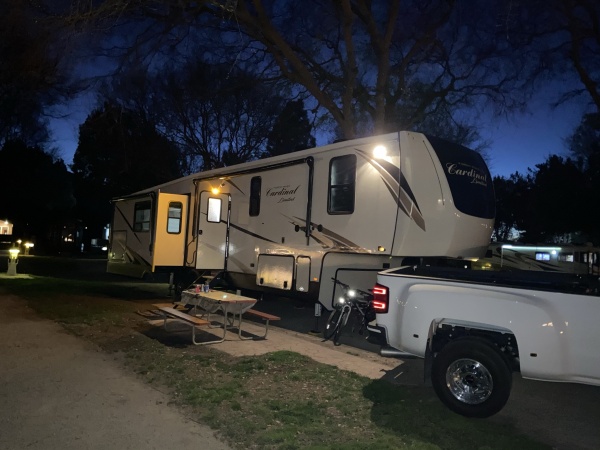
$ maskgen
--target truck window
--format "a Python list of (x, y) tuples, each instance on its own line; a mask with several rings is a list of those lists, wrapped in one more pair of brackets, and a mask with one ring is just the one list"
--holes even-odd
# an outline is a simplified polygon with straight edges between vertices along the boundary
[(328, 190), (328, 214), (350, 214), (354, 212), (355, 202), (356, 159), (356, 155), (346, 155), (344, 156), (332, 158), (330, 162)]
[(134, 210), (134, 217), (133, 230), (136, 232), (146, 232), (150, 230), (151, 201), (144, 201), (135, 203)]
[(250, 188), (250, 197), (249, 212), (249, 216), (258, 216), (260, 212), (261, 187), (262, 180), (260, 176), (256, 176), (251, 179)]
[(182, 208), (183, 206), (181, 202), (170, 202), (168, 208), (167, 229), (167, 233), (172, 234), (179, 234), (181, 231), (181, 222)]

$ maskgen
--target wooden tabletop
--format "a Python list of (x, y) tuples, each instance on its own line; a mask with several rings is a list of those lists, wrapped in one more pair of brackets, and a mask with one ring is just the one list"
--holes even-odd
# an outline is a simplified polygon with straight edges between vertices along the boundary
[(253, 298), (242, 296), (237, 294), (220, 291), (215, 290), (207, 292), (201, 292), (203, 291), (197, 293), (193, 290), (186, 290), (185, 293), (193, 296), (196, 298), (200, 298), (208, 300), (221, 302), (242, 303), (250, 303), (254, 304), (257, 300)]

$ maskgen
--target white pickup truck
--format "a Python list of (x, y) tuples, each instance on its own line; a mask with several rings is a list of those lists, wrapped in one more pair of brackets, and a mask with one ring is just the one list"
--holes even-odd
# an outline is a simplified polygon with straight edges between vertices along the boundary
[(520, 271), (510, 272), (473, 271), (468, 269), (423, 267), (415, 266), (388, 270), (378, 274), (378, 283), (374, 289), (373, 305), (377, 313), (376, 321), (369, 324), (369, 341), (381, 343), (381, 355), (399, 357), (412, 355), (425, 358), (425, 376), (430, 377), (434, 390), (443, 403), (457, 413), (470, 417), (488, 417), (501, 410), (509, 398), (512, 382), (512, 372), (520, 372), (524, 378), (549, 381), (600, 385), (600, 285), (597, 278), (565, 274)]

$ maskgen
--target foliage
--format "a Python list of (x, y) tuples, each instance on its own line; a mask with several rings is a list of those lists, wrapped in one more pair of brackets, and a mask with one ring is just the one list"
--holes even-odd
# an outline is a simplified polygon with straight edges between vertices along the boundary
[(596, 170), (600, 170), (600, 167), (597, 166), (600, 162), (600, 113), (584, 115), (580, 124), (574, 131), (572, 135), (567, 140), (567, 144), (570, 154), (587, 169), (597, 165)]
[(281, 109), (282, 99), (273, 93), (271, 87), (262, 82), (250, 73), (223, 65), (210, 64), (203, 60), (193, 59), (189, 62), (167, 70), (156, 77), (155, 90), (157, 106), (154, 110), (157, 114), (156, 119), (165, 135), (180, 148), (185, 159), (186, 172), (192, 172), (237, 164), (257, 158), (265, 148), (268, 134), (273, 126), (277, 111)]
[(507, 178), (503, 177), (494, 177), (493, 181), (496, 198), (496, 218), (494, 226), (493, 238), (497, 241), (502, 242), (506, 242), (512, 240), (513, 236), (513, 230), (520, 230), (527, 236), (526, 224), (524, 219), (529, 217), (529, 210), (531, 191), (533, 183), (531, 176), (525, 176), (517, 172)]
[(539, 164), (525, 176), (516, 172), (508, 178), (494, 177), (497, 206), (497, 214), (494, 232), (495, 239), (499, 241), (507, 241), (511, 235), (511, 230), (516, 229), (521, 233), (520, 240), (527, 243), (559, 243), (577, 241), (599, 242), (597, 230), (599, 224), (598, 215), (594, 206), (599, 200), (598, 189), (589, 189), (598, 181), (589, 175), (590, 171), (583, 168), (581, 164), (569, 158), (565, 158), (551, 154), (544, 163)]
[(49, 154), (39, 147), (31, 147), (20, 141), (8, 141), (0, 150), (0, 175), (4, 188), (4, 192), (0, 197), (0, 212), (14, 221), (15, 227), (14, 233), (21, 238), (37, 239), (36, 245), (43, 246), (47, 235), (51, 232), (53, 227), (62, 227), (62, 221), (69, 217), (71, 209), (76, 204), (72, 188), (72, 178), (62, 160), (56, 160)]
[[(503, 3), (491, 5), (487, 2), (419, 1), (397, 2), (356, 0), (352, 1), (265, 2), (256, 0), (242, 0), (235, 2), (199, 2), (192, 5), (165, 1), (152, 8), (136, 2), (123, 3), (117, 0), (108, 0), (95, 7), (83, 2), (68, 17), (69, 23), (84, 24), (91, 20), (110, 25), (111, 34), (126, 27), (128, 35), (141, 28), (135, 51), (130, 46), (122, 52), (123, 57), (137, 54), (146, 60), (158, 51), (189, 55), (190, 42), (203, 44), (204, 53), (213, 61), (227, 61), (232, 65), (251, 69), (265, 80), (285, 79), (294, 92), (304, 96), (310, 104), (311, 111), (325, 115), (335, 122), (343, 138), (413, 128), (439, 109), (447, 109), (455, 120), (461, 109), (470, 108), (477, 102), (497, 101), (496, 111), (504, 111), (524, 105), (525, 92), (530, 80), (525, 76), (535, 64), (531, 55), (524, 56), (502, 32), (498, 33), (497, 16), (503, 13)], [(139, 27), (144, 21), (155, 26)]]
[(75, 178), (79, 215), (90, 226), (101, 227), (110, 222), (111, 207), (110, 200), (115, 197), (125, 195), (175, 179), (181, 175), (178, 163), (179, 156), (177, 148), (158, 132), (155, 125), (138, 111), (132, 111), (112, 103), (105, 103), (103, 107), (92, 112), (80, 129), (78, 146), (71, 167)]
[(47, 137), (46, 121), (44, 115), (44, 107), (54, 102), (58, 93), (55, 89), (60, 82), (58, 57), (54, 56), (51, 31), (39, 17), (37, 13), (27, 2), (15, 0), (5, 0), (0, 5), (0, 64), (2, 68), (0, 72), (0, 146), (11, 140), (20, 140), (29, 145), (36, 145), (45, 141)]
[(266, 156), (275, 156), (314, 147), (316, 143), (314, 138), (311, 133), (312, 129), (302, 100), (295, 100), (287, 103), (279, 115), (268, 136), (267, 151)]
[[(422, 122), (425, 116), (447, 106), (455, 113), (462, 107), (471, 106), (475, 99), (495, 98), (508, 108), (516, 99), (509, 94), (519, 83), (513, 70), (520, 64), (519, 56), (513, 51), (511, 65), (500, 64), (510, 44), (493, 35), (493, 28), (489, 27), (497, 11), (480, 2), (466, 4), (441, 0), (427, 3), (414, 1), (404, 2), (312, 2), (300, 4), (258, 4), (250, 1), (238, 2), (230, 17), (240, 23), (247, 35), (271, 57), (279, 74), (302, 86), (339, 125), (344, 138), (352, 138), (359, 132), (368, 134), (411, 128)], [(493, 90), (482, 79), (495, 77)], [(213, 14), (228, 17), (214, 8)]]
[(582, 171), (582, 177), (584, 193), (580, 194), (583, 198), (582, 205), (582, 210), (578, 213), (586, 218), (582, 220), (582, 231), (588, 235), (595, 242), (600, 242), (600, 211), (595, 205), (600, 205), (600, 113), (584, 115), (581, 123), (567, 141), (567, 143), (570, 153), (577, 162)]
[(584, 212), (586, 199), (582, 173), (579, 167), (569, 158), (565, 159), (552, 154), (544, 163), (536, 165), (536, 169), (534, 180), (534, 189), (532, 193), (529, 222), (527, 226), (528, 236), (538, 242), (554, 242), (554, 237), (581, 230), (587, 217)]
[(534, 2), (535, 9), (534, 13), (537, 17), (537, 26), (533, 34), (535, 39), (547, 42), (545, 58), (548, 68), (564, 76), (564, 71), (570, 74), (574, 74), (579, 80), (579, 85), (575, 88), (567, 91), (562, 94), (561, 102), (582, 94), (587, 95), (598, 112), (600, 112), (600, 29), (599, 25), (600, 17), (600, 4), (593, 0), (554, 0), (550, 2)]
[(499, 241), (507, 241), (513, 228), (522, 232), (521, 239), (529, 243), (554, 243), (580, 241), (600, 244), (600, 212), (596, 206), (600, 203), (600, 115), (596, 113), (584, 115), (581, 123), (566, 141), (571, 158), (565, 158), (551, 154), (543, 163), (539, 164), (525, 176), (516, 172), (508, 178), (494, 177), (494, 184), (497, 201), (497, 214), (494, 232), (494, 237)]

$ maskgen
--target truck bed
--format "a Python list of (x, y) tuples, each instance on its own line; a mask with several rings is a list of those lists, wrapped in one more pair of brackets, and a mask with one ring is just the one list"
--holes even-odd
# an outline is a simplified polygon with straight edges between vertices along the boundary
[(465, 283), (508, 287), (582, 295), (600, 296), (600, 282), (598, 276), (550, 272), (530, 271), (517, 270), (513, 271), (498, 271), (476, 270), (448, 267), (424, 266), (407, 266), (396, 269), (384, 272), (387, 274), (414, 277), (419, 277)]

